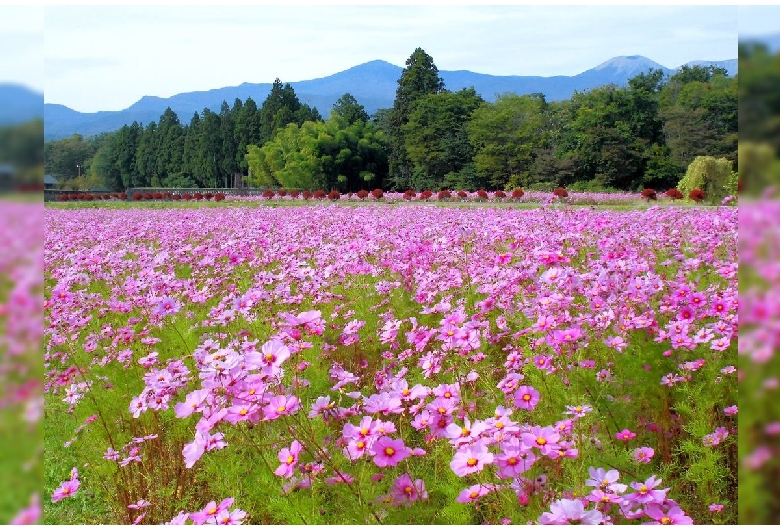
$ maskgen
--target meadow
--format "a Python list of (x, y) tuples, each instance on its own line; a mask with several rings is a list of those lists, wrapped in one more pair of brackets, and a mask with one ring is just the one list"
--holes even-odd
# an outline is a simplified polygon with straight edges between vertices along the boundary
[(185, 524), (569, 524), (733, 524), (737, 522), (737, 208), (677, 206), (610, 207), (607, 202), (581, 208), (553, 202), (510, 208), (487, 204), (451, 209), (434, 204), (352, 202), (267, 205), (255, 198), (251, 204), (232, 201), (200, 207), (60, 204), (45, 209), (44, 285), (45, 455), (44, 524)]

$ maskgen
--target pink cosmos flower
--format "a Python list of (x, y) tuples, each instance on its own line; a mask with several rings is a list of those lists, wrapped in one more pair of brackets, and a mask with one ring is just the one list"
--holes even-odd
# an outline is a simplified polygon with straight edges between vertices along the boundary
[(261, 348), (261, 364), (263, 373), (270, 376), (276, 375), (279, 371), (282, 363), (291, 357), (290, 351), (286, 345), (281, 341), (277, 339), (272, 339), (265, 343)]
[(516, 439), (511, 439), (505, 443), (501, 444), (503, 452), (495, 457), (498, 468), (497, 475), (501, 478), (514, 478), (529, 470), (537, 458), (532, 451), (524, 449), (521, 443)]
[(585, 510), (583, 503), (580, 499), (561, 499), (550, 504), (550, 512), (544, 512), (538, 519), (539, 523), (545, 525), (564, 525), (576, 522), (580, 524), (597, 525), (601, 523), (604, 517), (602, 513), (597, 510)]
[[(620, 477), (620, 473), (614, 469), (607, 471), (602, 468), (594, 469), (593, 467), (589, 467), (589, 472), (590, 478), (586, 480), (585, 484), (596, 488), (607, 489), (614, 492), (620, 493), (627, 488), (623, 485), (617, 483)], [(620, 485), (619, 489), (615, 488)]]
[(420, 499), (427, 499), (428, 495), (423, 479), (417, 479), (413, 481), (409, 475), (405, 473), (399, 477), (393, 484), (391, 491), (391, 497), (393, 506), (407, 506)]
[(540, 400), (540, 394), (534, 387), (524, 385), (519, 387), (514, 394), (514, 405), (521, 409), (532, 410), (536, 407)]
[(15, 515), (8, 524), (11, 525), (37, 525), (40, 521), (42, 513), (42, 509), (39, 495), (35, 492), (31, 497), (29, 505)]
[(725, 415), (730, 416), (735, 415), (738, 413), (738, 409), (737, 405), (731, 405), (733, 406), (726, 407), (724, 410)]
[(625, 430), (619, 432), (615, 435), (617, 439), (623, 441), (627, 441), (632, 439), (636, 437), (636, 434), (627, 429), (623, 429)]
[(714, 503), (708, 506), (710, 512), (720, 512), (724, 509), (724, 505)]
[(450, 464), (451, 468), (455, 474), (462, 477), (469, 474), (481, 471), (486, 464), (492, 464), (495, 456), (491, 453), (483, 442), (478, 442), (471, 446), (466, 446), (459, 449), (454, 456)]
[(626, 494), (623, 499), (642, 504), (654, 503), (659, 504), (663, 502), (666, 498), (666, 493), (669, 489), (657, 490), (653, 488), (661, 484), (662, 480), (652, 476), (642, 483), (636, 482), (631, 482), (631, 487), (635, 489), (637, 492)]
[(222, 510), (226, 510), (233, 504), (234, 500), (233, 498), (226, 498), (218, 504), (214, 501), (209, 502), (204, 509), (189, 515), (189, 516), (196, 525), (210, 524), (217, 524), (217, 516)]
[(297, 412), (300, 408), (300, 400), (295, 396), (280, 395), (272, 397), (269, 401), (269, 404), (262, 409), (265, 416), (264, 420), (272, 420), (284, 415), (289, 415)]
[(636, 461), (640, 463), (649, 463), (654, 455), (654, 449), (649, 447), (641, 447), (634, 450), (633, 456)]
[(294, 474), (296, 465), (298, 461), (298, 456), (303, 446), (295, 439), (291, 444), (290, 448), (284, 448), (279, 451), (278, 458), (281, 464), (274, 472), (275, 475), (290, 478)]
[(411, 450), (405, 446), (403, 440), (395, 440), (383, 435), (372, 445), (371, 450), (374, 456), (373, 462), (379, 467), (385, 467), (389, 466), (394, 467), (401, 461), (411, 455)]
[(461, 491), (459, 495), (455, 500), (460, 503), (465, 503), (476, 502), (479, 498), (483, 497), (489, 493), (494, 489), (480, 484), (475, 485)]
[(665, 514), (660, 504), (649, 504), (644, 507), (644, 514), (655, 521), (646, 524), (677, 525), (693, 525), (693, 520), (678, 506), (672, 506)]
[(524, 432), (521, 436), (521, 440), (524, 445), (528, 447), (534, 447), (538, 449), (542, 455), (546, 456), (555, 451), (561, 447), (557, 444), (561, 437), (554, 427), (550, 426), (541, 427), (537, 426), (532, 426), (530, 432)]
[(78, 490), (80, 485), (80, 481), (76, 478), (66, 481), (62, 482), (58, 488), (54, 491), (51, 497), (51, 502), (54, 503), (58, 502), (63, 499), (73, 496)]

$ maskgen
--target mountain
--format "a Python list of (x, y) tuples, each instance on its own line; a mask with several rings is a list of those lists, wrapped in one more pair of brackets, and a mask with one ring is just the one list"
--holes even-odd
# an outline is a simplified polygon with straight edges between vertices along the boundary
[(43, 118), (44, 114), (44, 109), (43, 94), (30, 89), (20, 84), (8, 83), (0, 83), (0, 126), (12, 125), (29, 121), (38, 118)]
[[(245, 101), (249, 96), (261, 107), (272, 87), (271, 83), (244, 83), (238, 86), (178, 94), (168, 98), (145, 96), (126, 109), (119, 111), (104, 111), (93, 113), (81, 113), (57, 104), (44, 104), (45, 140), (64, 138), (76, 133), (88, 136), (119, 129), (123, 125), (136, 121), (145, 125), (158, 120), (167, 107), (171, 107), (186, 125), (195, 113), (200, 113), (206, 108), (218, 113), (223, 100), (232, 106), (236, 98)], [(613, 58), (593, 68), (574, 76), (497, 76), (464, 71), (439, 71), (447, 89), (453, 91), (471, 87), (487, 101), (495, 101), (497, 95), (505, 93), (527, 94), (543, 93), (549, 102), (568, 99), (576, 91), (584, 91), (609, 84), (625, 86), (630, 78), (654, 68), (672, 76), (676, 70), (667, 68), (642, 56), (623, 56)], [(323, 116), (327, 118), (334, 103), (346, 93), (351, 93), (370, 115), (382, 108), (392, 107), (398, 80), (403, 72), (402, 68), (380, 60), (375, 60), (323, 78), (290, 83), (300, 101), (318, 109)], [(722, 62), (693, 61), (698, 64), (728, 65), (729, 75), (736, 75), (737, 59)]]

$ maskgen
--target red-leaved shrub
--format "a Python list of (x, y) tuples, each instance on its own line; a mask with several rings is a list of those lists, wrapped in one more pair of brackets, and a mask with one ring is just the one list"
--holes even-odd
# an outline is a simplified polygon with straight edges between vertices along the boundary
[(451, 193), (447, 190), (443, 190), (439, 192), (438, 191), (437, 197), (439, 201), (451, 199)]
[(678, 189), (674, 188), (667, 190), (665, 194), (665, 195), (673, 200), (679, 200), (683, 198), (683, 194)]
[(524, 196), (524, 192), (523, 190), (518, 188), (518, 189), (513, 190), (511, 196), (514, 199), (519, 199), (523, 197)]
[(698, 189), (693, 189), (689, 194), (689, 198), (697, 203), (699, 203), (703, 201), (706, 197), (706, 195), (702, 190)]
[(375, 188), (371, 193), (372, 196), (377, 200), (383, 197), (383, 190), (379, 189), (381, 188)]
[(568, 193), (566, 189), (561, 187), (557, 187), (553, 192), (554, 197), (564, 198), (568, 197)]
[(365, 190), (362, 189), (358, 191), (356, 195), (361, 200), (365, 200), (369, 195), (369, 193)]
[(655, 190), (648, 188), (642, 190), (641, 195), (642, 198), (649, 202), (649, 201), (653, 200), (657, 200), (657, 193)]

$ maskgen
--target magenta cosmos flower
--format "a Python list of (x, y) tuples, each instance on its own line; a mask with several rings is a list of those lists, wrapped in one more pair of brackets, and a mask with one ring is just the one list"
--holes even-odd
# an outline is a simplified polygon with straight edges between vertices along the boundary
[(626, 441), (630, 440), (636, 437), (636, 434), (627, 429), (625, 429), (615, 434), (618, 440)]
[(379, 467), (394, 467), (401, 461), (411, 455), (411, 450), (407, 448), (402, 440), (395, 440), (383, 435), (372, 445), (371, 450), (374, 454), (374, 463)]
[(636, 461), (640, 463), (649, 463), (654, 455), (654, 449), (647, 447), (640, 447), (633, 452), (633, 456)]
[(296, 465), (298, 462), (298, 456), (302, 448), (301, 444), (295, 439), (291, 444), (290, 448), (284, 448), (279, 451), (278, 458), (281, 463), (279, 467), (275, 470), (274, 474), (287, 478), (291, 478), (294, 473)]
[(465, 446), (458, 450), (451, 461), (450, 466), (455, 474), (462, 477), (469, 474), (481, 471), (484, 467), (484, 465), (493, 463), (494, 457), (483, 443), (479, 442), (471, 446)]
[(476, 502), (479, 498), (483, 497), (492, 491), (492, 488), (479, 484), (475, 485), (461, 491), (459, 495), (455, 500), (460, 503), (465, 503)]
[(653, 521), (646, 524), (678, 525), (693, 525), (693, 520), (678, 506), (672, 506), (665, 514), (659, 504), (650, 504), (645, 507), (644, 510), (645, 515), (653, 519)]
[(72, 479), (67, 481), (62, 482), (58, 488), (53, 492), (51, 499), (52, 503), (56, 503), (63, 499), (73, 496), (78, 490), (81, 482), (77, 479)]
[(420, 479), (412, 480), (410, 476), (406, 473), (397, 478), (392, 487), (391, 496), (392, 502), (394, 506), (407, 506), (419, 499), (427, 499), (428, 495), (423, 480)]
[(532, 410), (536, 407), (540, 400), (540, 394), (534, 387), (522, 385), (524, 386), (519, 386), (514, 395), (514, 403), (517, 408), (528, 410)]
[(597, 510), (585, 510), (583, 503), (580, 499), (561, 499), (550, 504), (550, 512), (544, 512), (538, 519), (539, 523), (545, 525), (564, 525), (576, 522), (580, 524), (593, 525), (597, 525), (601, 523), (603, 519), (603, 514)]

